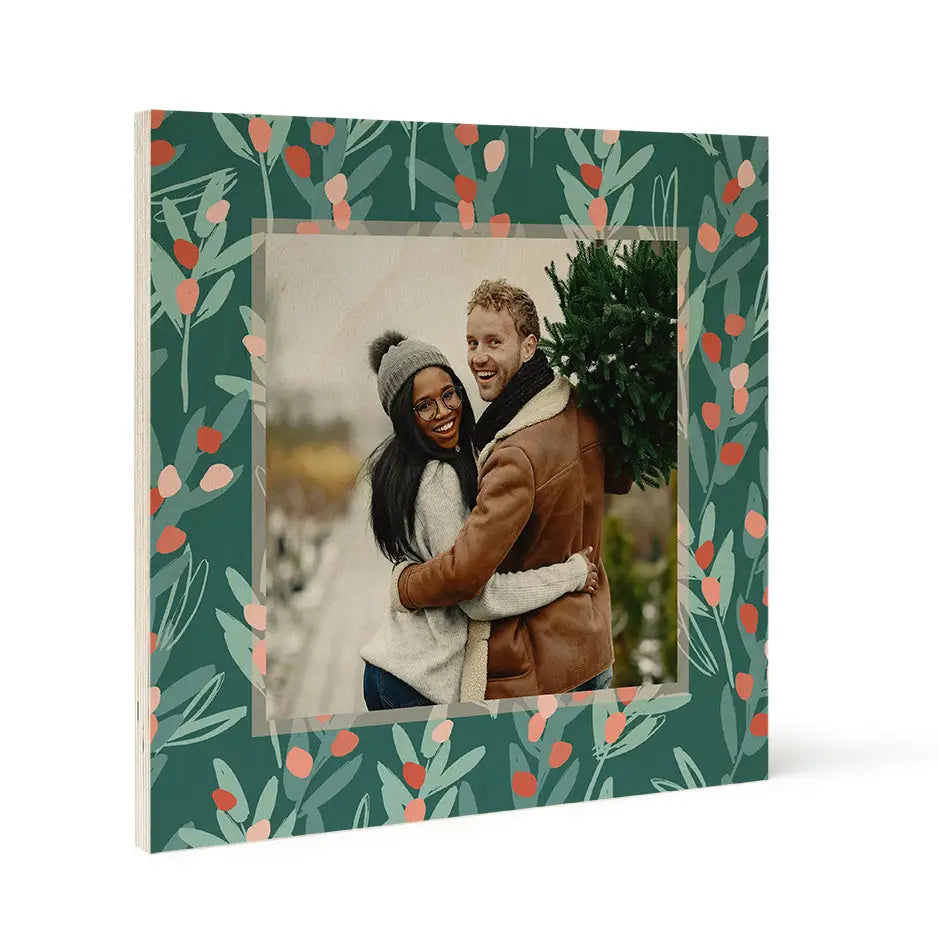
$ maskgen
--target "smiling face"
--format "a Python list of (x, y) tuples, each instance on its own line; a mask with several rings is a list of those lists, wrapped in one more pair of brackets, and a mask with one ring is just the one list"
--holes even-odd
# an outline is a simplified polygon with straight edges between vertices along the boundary
[[(423, 420), (415, 410), (414, 419), (422, 433), (440, 447), (453, 450), (459, 442), (459, 432), (462, 416), (462, 404), (454, 410), (449, 410), (443, 402), (443, 397), (455, 387), (452, 377), (443, 368), (432, 366), (421, 370), (414, 375), (412, 399), (412, 403), (415, 408), (424, 402), (429, 401), (436, 403), (437, 416), (428, 421)], [(452, 403), (451, 394), (447, 400)]]
[(523, 338), (519, 334), (511, 314), (507, 309), (495, 310), (476, 305), (470, 310), (467, 322), (467, 362), (476, 381), (482, 401), (490, 402), (497, 398), (522, 365), (532, 357), (537, 348), (537, 338), (531, 334)]

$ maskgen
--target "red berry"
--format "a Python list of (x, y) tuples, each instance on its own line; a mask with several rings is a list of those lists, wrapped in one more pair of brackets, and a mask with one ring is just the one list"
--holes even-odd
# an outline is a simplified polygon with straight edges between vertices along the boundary
[(476, 195), (477, 187), (475, 181), (460, 174), (455, 177), (454, 184), (455, 189), (461, 200), (469, 203), (473, 202)]
[(426, 774), (425, 768), (416, 763), (408, 761), (404, 763), (402, 773), (404, 781), (415, 790), (419, 790), (425, 780)]
[(237, 799), (232, 793), (226, 790), (218, 788), (212, 792), (212, 798), (218, 810), (227, 812), (234, 808), (237, 804)]
[(603, 175), (600, 167), (592, 164), (584, 163), (580, 165), (581, 177), (586, 185), (592, 189), (598, 191), (602, 182)]
[(714, 556), (714, 547), (712, 540), (708, 540), (700, 545), (695, 552), (695, 558), (701, 569), (706, 570), (712, 561)]
[(223, 439), (222, 433), (210, 427), (204, 426), (197, 431), (197, 446), (202, 451), (211, 454), (215, 453), (219, 448)]
[(706, 356), (714, 363), (719, 363), (722, 351), (722, 345), (720, 337), (715, 333), (711, 332), (707, 332), (702, 335), (701, 342), (702, 348)]

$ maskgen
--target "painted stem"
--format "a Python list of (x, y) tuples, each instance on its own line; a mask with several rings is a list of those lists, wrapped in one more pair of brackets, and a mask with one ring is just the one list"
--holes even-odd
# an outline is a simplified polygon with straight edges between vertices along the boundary
[(713, 607), (714, 619), (716, 621), (724, 653), (728, 679), (731, 689), (734, 687), (734, 680), (732, 668), (732, 661), (726, 637), (725, 630), (722, 618), (719, 612), (719, 606)]
[(265, 201), (267, 217), (267, 230), (268, 234), (272, 233), (273, 212), (271, 195), (266, 164), (265, 154), (259, 153), (259, 162), (262, 179)]
[(418, 122), (413, 122), (410, 138), (409, 186), (410, 190), (410, 203), (412, 213), (415, 209), (416, 199), (416, 185), (415, 170), (416, 148), (416, 142), (418, 130)]
[(583, 801), (590, 801), (592, 793), (599, 776), (601, 770), (608, 755), (610, 748), (609, 744), (606, 744), (605, 748), (599, 760), (589, 783)]
[(185, 316), (181, 356), (180, 375), (180, 382), (182, 397), (182, 405), (183, 413), (187, 413), (188, 409), (188, 364), (189, 342), (191, 318), (191, 314)]

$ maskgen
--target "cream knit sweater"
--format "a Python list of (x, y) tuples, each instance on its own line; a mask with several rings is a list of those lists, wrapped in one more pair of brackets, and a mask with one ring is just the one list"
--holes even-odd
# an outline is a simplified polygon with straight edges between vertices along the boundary
[[(544, 606), (569, 592), (584, 587), (588, 569), (583, 555), (575, 554), (565, 562), (526, 571), (494, 574), (478, 597), (453, 607), (407, 611), (396, 601), (392, 602), (388, 619), (361, 652), (362, 659), (393, 674), (436, 703), (451, 703), (469, 699), (481, 699), (484, 688), (484, 656), (489, 620), (516, 616)], [(427, 463), (416, 498), (414, 534), (414, 547), (424, 561), (452, 547), (467, 517), (456, 472), (448, 463), (434, 460)], [(397, 598), (396, 575), (392, 579), (392, 597)], [(469, 653), (471, 661), (466, 661), (467, 639), (471, 635)], [(463, 680), (464, 663), (467, 667), (467, 681)]]

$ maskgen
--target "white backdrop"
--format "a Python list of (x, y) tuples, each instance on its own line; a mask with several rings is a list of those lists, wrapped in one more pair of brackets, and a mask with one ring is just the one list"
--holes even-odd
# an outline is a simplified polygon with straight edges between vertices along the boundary
[[(14, 7), (6, 23), (9, 47), (2, 63), (5, 245), (3, 531), (3, 842), (11, 862), (3, 917), (14, 933), (53, 934), (80, 923), (108, 935), (405, 934), (431, 922), (444, 935), (542, 935), (663, 931), (668, 934), (923, 934), (933, 929), (936, 740), (933, 674), (936, 659), (934, 447), (933, 122), (934, 54), (922, 4), (901, 1), (869, 9), (788, 3), (782, 15), (754, 3), (460, 7), (426, 3), (321, 7), (167, 2), (113, 8), (90, 21), (88, 8)], [(220, 111), (321, 112), (390, 118), (748, 133), (771, 135), (771, 424), (772, 780), (764, 783), (147, 858), (132, 847), (132, 110), (152, 106)]]

